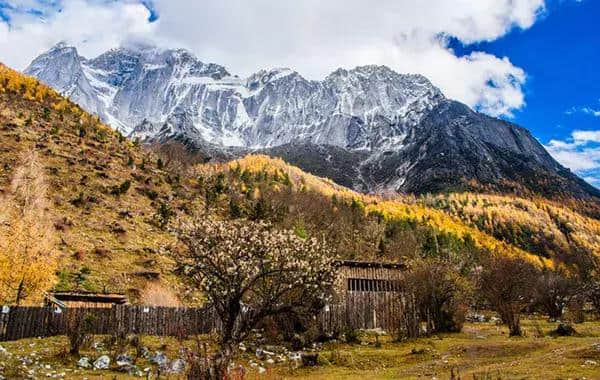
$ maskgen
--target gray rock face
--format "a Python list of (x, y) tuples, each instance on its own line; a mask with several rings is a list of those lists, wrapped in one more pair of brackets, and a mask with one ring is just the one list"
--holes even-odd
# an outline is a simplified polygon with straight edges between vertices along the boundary
[(164, 50), (147, 46), (134, 46), (112, 50), (92, 59), (80, 57), (75, 48), (60, 44), (33, 61), (25, 72), (39, 78), (125, 134), (146, 142), (178, 140), (215, 158), (229, 158), (256, 151), (278, 156), (304, 169), (360, 191), (393, 191), (417, 193), (468, 189), (472, 181), (508, 192), (515, 186), (552, 195), (600, 196), (600, 192), (559, 165), (527, 130), (507, 122), (477, 113), (460, 103), (449, 100), (423, 76), (399, 74), (384, 66), (364, 66), (349, 70), (339, 69), (320, 81), (307, 80), (293, 70), (282, 68), (260, 71), (245, 79), (232, 75), (221, 65), (203, 63), (186, 50)]

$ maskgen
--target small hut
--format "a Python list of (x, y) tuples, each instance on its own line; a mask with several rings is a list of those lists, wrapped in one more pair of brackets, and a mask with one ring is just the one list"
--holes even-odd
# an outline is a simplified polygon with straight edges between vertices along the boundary
[[(343, 313), (342, 319), (345, 325), (358, 329), (374, 329), (379, 328), (389, 331), (398, 330), (398, 316), (403, 307), (403, 290), (401, 284), (406, 266), (402, 263), (367, 262), (361, 261), (336, 261), (337, 272), (336, 281), (334, 287), (334, 304), (325, 307), (327, 312), (332, 308)], [(329, 320), (324, 325), (331, 326), (340, 323)]]
[(63, 308), (111, 308), (115, 305), (121, 305), (128, 304), (128, 299), (124, 294), (116, 293), (98, 293), (79, 291), (73, 292), (51, 292), (46, 294), (44, 301), (44, 306), (53, 306)]

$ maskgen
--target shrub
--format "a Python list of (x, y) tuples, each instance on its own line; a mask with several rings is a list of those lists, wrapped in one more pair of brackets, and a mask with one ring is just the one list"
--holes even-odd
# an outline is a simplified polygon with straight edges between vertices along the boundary
[(168, 203), (161, 202), (154, 217), (155, 224), (162, 229), (166, 227), (171, 219), (175, 215), (171, 207)]
[(121, 195), (127, 193), (131, 185), (131, 181), (130, 180), (126, 180), (116, 187), (115, 185), (111, 191), (111, 194), (116, 195)]
[(78, 355), (81, 347), (89, 340), (90, 333), (92, 333), (96, 322), (95, 317), (91, 314), (87, 314), (84, 316), (76, 312), (68, 321), (67, 335), (70, 343), (70, 354), (74, 355)]
[(536, 304), (553, 320), (559, 320), (563, 315), (564, 309), (572, 302), (579, 292), (580, 287), (576, 278), (559, 267), (556, 271), (546, 270), (539, 275), (536, 286)]
[(169, 289), (157, 282), (150, 282), (144, 289), (141, 293), (140, 299), (143, 305), (149, 305), (156, 306), (173, 307), (180, 307), (181, 303), (176, 295)]
[(438, 258), (416, 260), (410, 264), (411, 269), (406, 273), (402, 282), (403, 312), (401, 316), (401, 333), (408, 338), (417, 338), (421, 333), (420, 325), (423, 321), (425, 325), (426, 334), (442, 332), (457, 332), (461, 330), (464, 323), (469, 299), (471, 294), (471, 286), (468, 280), (460, 276), (456, 268), (446, 261)]
[(520, 314), (527, 306), (531, 304), (535, 291), (535, 285), (538, 273), (532, 265), (519, 258), (505, 257), (497, 257), (489, 260), (486, 264), (480, 275), (478, 288), (493, 308), (500, 316), (503, 322), (508, 325), (510, 336), (521, 336), (522, 332), (520, 326)]
[(346, 343), (351, 344), (360, 344), (360, 338), (358, 330), (354, 329), (350, 327), (346, 327), (344, 334)]

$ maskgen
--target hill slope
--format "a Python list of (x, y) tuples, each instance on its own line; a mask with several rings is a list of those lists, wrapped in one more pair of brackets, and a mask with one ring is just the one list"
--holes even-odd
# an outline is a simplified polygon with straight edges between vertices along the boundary
[[(127, 292), (133, 301), (144, 299), (147, 288), (160, 288), (152, 302), (162, 303), (166, 297), (191, 305), (202, 300), (197, 291), (187, 285), (184, 269), (172, 260), (172, 252), (181, 249), (171, 229), (183, 220), (195, 217), (230, 219), (269, 220), (277, 227), (293, 229), (298, 235), (324, 237), (340, 257), (364, 260), (398, 261), (416, 256), (435, 255), (458, 262), (473, 263), (482, 255), (496, 254), (522, 256), (540, 265), (553, 265), (552, 260), (575, 261), (579, 257), (600, 256), (599, 222), (562, 205), (542, 199), (528, 200), (511, 197), (467, 193), (424, 197), (393, 197), (388, 199), (361, 194), (322, 178), (307, 173), (278, 159), (260, 155), (252, 155), (227, 163), (197, 164), (179, 145), (163, 146), (157, 151), (148, 150), (125, 138), (36, 80), (0, 65), (0, 200), (10, 203), (17, 172), (27, 165), (24, 152), (33, 152), (43, 171), (47, 209), (56, 238), (53, 243), (58, 254), (52, 287), (59, 289), (107, 290)], [(15, 220), (4, 220), (0, 233), (4, 234)], [(29, 302), (37, 301), (42, 293), (30, 296)]]

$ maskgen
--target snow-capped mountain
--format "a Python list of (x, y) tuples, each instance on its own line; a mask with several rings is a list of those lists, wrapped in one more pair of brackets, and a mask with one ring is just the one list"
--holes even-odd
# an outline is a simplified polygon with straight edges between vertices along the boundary
[(448, 99), (422, 75), (400, 74), (384, 66), (362, 66), (350, 70), (338, 69), (321, 81), (308, 80), (289, 68), (262, 70), (245, 79), (231, 74), (221, 65), (202, 62), (186, 50), (168, 50), (140, 45), (111, 50), (93, 59), (82, 58), (75, 48), (60, 43), (34, 60), (25, 72), (42, 80), (125, 134), (146, 141), (181, 140), (191, 146), (211, 152), (234, 152), (260, 151), (283, 157), (309, 171), (330, 177), (342, 184), (364, 191), (384, 191), (389, 190), (419, 192), (463, 188), (473, 181), (484, 184), (519, 184), (530, 189), (534, 184), (525, 184), (521, 174), (565, 179), (557, 192), (565, 191), (583, 196), (596, 193), (594, 189), (560, 166), (528, 131), (515, 125), (474, 112), (466, 106)]
[[(165, 50), (144, 46), (116, 49), (89, 60), (79, 56), (75, 48), (59, 44), (32, 62), (25, 73), (38, 77), (121, 131), (142, 138), (153, 137), (147, 133), (156, 129), (148, 125), (174, 124), (173, 131), (193, 129), (206, 141), (216, 145), (261, 148), (276, 146), (300, 140), (321, 144), (329, 144), (351, 149), (371, 149), (375, 146), (400, 144), (406, 127), (418, 124), (425, 114), (445, 98), (423, 75), (400, 75), (386, 67), (378, 66), (359, 67), (353, 70), (337, 70), (322, 81), (309, 81), (296, 72), (285, 68), (259, 71), (246, 79), (233, 76), (222, 66), (202, 63), (186, 50)], [(180, 125), (183, 120), (190, 125)]]

